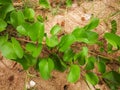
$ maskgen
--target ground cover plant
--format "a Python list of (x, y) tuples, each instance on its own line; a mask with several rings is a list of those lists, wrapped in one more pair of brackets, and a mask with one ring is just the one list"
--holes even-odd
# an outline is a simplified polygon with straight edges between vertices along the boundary
[[(20, 64), (21, 64), (24, 70), (28, 70), (31, 66), (32, 67), (39, 72), (41, 77), (47, 80), (51, 77), (51, 73), (53, 70), (57, 70), (61, 72), (68, 70), (67, 80), (70, 82), (74, 83), (78, 81), (80, 77), (84, 77), (87, 83), (92, 83), (90, 84), (94, 85), (98, 84), (102, 79), (111, 89), (112, 90), (118, 90), (120, 83), (120, 74), (118, 70), (114, 71), (116, 70), (107, 71), (106, 68), (107, 63), (111, 62), (110, 58), (108, 58), (98, 55), (91, 55), (89, 50), (88, 45), (97, 45), (100, 47), (100, 51), (102, 52), (113, 53), (120, 50), (120, 36), (116, 34), (117, 30), (117, 24), (115, 20), (114, 19), (111, 23), (111, 32), (104, 33), (104, 40), (108, 43), (106, 44), (107, 48), (104, 48), (104, 42), (100, 41), (99, 39), (99, 35), (94, 30), (99, 24), (100, 21), (99, 18), (92, 16), (88, 24), (83, 27), (76, 27), (71, 33), (67, 34), (68, 33), (61, 34), (62, 30), (61, 26), (57, 25), (57, 24), (51, 28), (49, 37), (47, 33), (45, 33), (44, 24), (44, 19), (40, 15), (36, 17), (35, 18), (35, 13), (33, 9), (28, 7), (24, 7), (23, 9), (19, 10), (15, 9), (11, 0), (0, 0), (0, 13), (1, 11), (0, 18), (0, 51), (5, 58), (15, 61)], [(49, 9), (51, 8), (50, 3), (46, 0), (39, 0), (40, 5), (44, 8)], [(70, 7), (72, 3), (72, 0), (66, 0), (66, 3), (67, 7)], [(83, 44), (83, 46), (79, 47), (77, 52), (75, 51), (77, 43), (78, 44)], [(12, 27), (13, 29), (12, 34), (8, 32), (7, 27)], [(116, 59), (113, 59), (112, 62), (117, 62), (119, 65), (119, 57), (116, 57)], [(93, 69), (98, 68), (99, 73), (95, 73)], [(41, 55), (43, 49), (46, 53), (46, 55)], [(21, 41), (21, 38), (25, 40), (27, 40), (27, 42)]]

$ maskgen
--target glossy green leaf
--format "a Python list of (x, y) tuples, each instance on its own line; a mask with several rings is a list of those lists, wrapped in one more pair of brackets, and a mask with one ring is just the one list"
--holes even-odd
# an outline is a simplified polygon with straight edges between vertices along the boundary
[(23, 13), (25, 17), (25, 19), (32, 20), (30, 19), (34, 19), (35, 13), (33, 9), (31, 8), (25, 8), (23, 12)]
[(20, 11), (13, 11), (10, 15), (10, 22), (15, 28), (20, 25), (21, 25), (25, 22), (23, 13), (21, 12), (23, 11), (18, 10)]
[(2, 19), (0, 19), (0, 32), (6, 29), (7, 25), (7, 23)]
[(118, 48), (120, 47), (120, 36), (117, 35), (112, 33), (105, 33), (104, 38), (105, 36), (105, 38), (108, 42), (109, 43), (113, 46), (113, 47)]
[(93, 85), (94, 85), (98, 84), (99, 80), (99, 79), (96, 74), (92, 72), (88, 72), (85, 76), (86, 80)]
[(1, 46), (3, 47), (0, 48), (0, 52), (1, 51), (3, 56), (8, 59), (16, 59), (17, 57), (17, 56), (14, 50), (12, 43), (8, 42), (5, 42), (7, 43), (3, 43), (5, 44)]
[(63, 36), (58, 46), (59, 47), (59, 51), (63, 52), (67, 50), (76, 40), (74, 36), (75, 35), (70, 34), (68, 35)]
[(41, 44), (37, 45), (31, 43), (27, 43), (26, 48), (27, 51), (32, 54), (33, 57), (38, 57), (40, 54), (42, 49), (42, 45)]
[(54, 68), (59, 71), (64, 72), (67, 68), (67, 66), (62, 62), (63, 61), (59, 58), (60, 57), (55, 54), (51, 55), (50, 56), (54, 63)]
[(73, 6), (72, 5), (72, 0), (66, 0), (66, 3), (67, 7)]
[[(0, 18), (5, 19), (6, 18), (6, 16), (9, 12), (13, 11), (14, 9), (13, 5), (11, 3), (5, 3), (6, 2), (5, 0), (2, 0), (1, 4), (2, 3), (2, 5), (0, 6)], [(4, 1), (5, 1), (5, 2)], [(4, 3), (4, 4), (3, 4)]]
[(58, 37), (54, 35), (52, 36), (49, 38), (50, 37), (46, 37), (46, 42), (47, 46), (51, 47), (55, 47), (56, 46), (59, 44), (58, 39)]
[(43, 23), (36, 21), (38, 22), (33, 23), (28, 29), (29, 29), (28, 34), (30, 37), (32, 41), (37, 41), (37, 39), (39, 43), (43, 43), (42, 42), (44, 35), (44, 24)]
[(84, 27), (85, 30), (89, 31), (95, 29), (99, 24), (99, 19), (97, 18), (92, 18), (89, 24)]
[(61, 29), (62, 28), (58, 25), (54, 25), (50, 31), (50, 32), (52, 35), (56, 35)]
[(65, 51), (63, 56), (63, 60), (67, 62), (71, 62), (72, 61), (74, 57), (74, 53), (72, 49), (70, 47), (69, 49)]
[(73, 83), (77, 81), (80, 77), (80, 67), (77, 65), (71, 65), (70, 68), (69, 75), (68, 73), (67, 79), (68, 81)]
[(74, 56), (74, 60), (78, 60), (78, 61), (80, 65), (84, 65), (86, 61), (88, 53), (88, 48), (87, 47), (83, 47), (82, 50), (83, 51), (81, 51), (77, 54)]
[(111, 33), (115, 34), (117, 31), (117, 22), (114, 20), (111, 21), (112, 30), (111, 28)]
[(98, 69), (98, 71), (102, 73), (102, 74), (105, 73), (106, 69), (106, 66), (104, 62), (100, 61), (97, 63)]
[(22, 57), (24, 58), (18, 59), (15, 60), (15, 61), (21, 64), (24, 70), (29, 70), (27, 69), (35, 65), (37, 61), (36, 58), (35, 58), (28, 54), (26, 54)]
[(27, 32), (25, 28), (21, 25), (19, 27), (18, 25), (16, 29), (19, 33), (19, 34), (27, 36)]
[(90, 70), (94, 69), (94, 64), (96, 60), (95, 57), (89, 57), (85, 68), (86, 70)]
[(10, 39), (12, 40), (12, 45), (14, 50), (16, 54), (19, 58), (22, 58), (24, 53), (22, 48), (19, 42), (14, 38)]
[(50, 78), (52, 76), (50, 74), (51, 72), (54, 68), (54, 63), (52, 59), (48, 58), (46, 59), (44, 59), (40, 60), (39, 65), (39, 70), (40, 74), (42, 77), (42, 78), (46, 80)]
[(39, 4), (44, 8), (50, 8), (50, 4), (48, 0), (39, 0)]
[(115, 71), (111, 71), (106, 73), (103, 75), (103, 78), (115, 84), (116, 84), (120, 85), (120, 73), (119, 73)]

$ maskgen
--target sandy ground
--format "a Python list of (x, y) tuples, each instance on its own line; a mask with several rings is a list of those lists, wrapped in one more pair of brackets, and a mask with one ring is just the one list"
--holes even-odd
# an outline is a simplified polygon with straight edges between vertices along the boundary
[[(45, 24), (46, 32), (48, 33), (51, 27), (58, 23), (63, 27), (63, 31), (67, 33), (70, 33), (76, 26), (80, 26), (81, 27), (87, 24), (89, 20), (89, 19), (84, 20), (82, 19), (86, 16), (84, 15), (92, 15), (96, 16), (100, 18), (100, 24), (95, 31), (100, 34), (100, 39), (103, 35), (105, 31), (106, 32), (110, 31), (110, 21), (114, 19), (117, 20), (118, 26), (118, 32), (116, 33), (120, 34), (120, 14), (114, 16), (109, 18), (109, 15), (112, 14), (117, 11), (120, 10), (120, 1), (118, 0), (94, 0), (90, 2), (82, 2), (78, 7), (75, 3), (72, 7), (72, 8), (66, 11), (63, 11), (61, 14), (48, 18), (48, 22), (47, 20)], [(35, 77), (30, 77), (28, 78), (28, 82), (31, 80), (35, 81), (36, 83), (35, 87), (32, 89), (30, 90), (90, 90), (91, 87), (91, 90), (95, 90), (93, 86), (89, 85), (88, 86), (81, 76), (81, 78), (79, 80), (79, 81), (73, 84), (66, 81), (66, 72), (62, 73), (55, 71), (52, 74), (52, 78), (48, 80), (47, 81), (42, 79), (39, 75), (40, 74), (32, 69), (34, 68), (31, 68), (30, 71), (31, 74), (35, 75)], [(26, 78), (26, 72), (22, 70), (22, 68), (19, 64), (15, 65), (15, 62), (8, 60), (7, 60), (1, 56), (0, 57), (0, 90), (24, 90)], [(95, 86), (101, 89), (99, 90), (109, 90), (105, 84), (101, 83), (101, 84)], [(38, 11), (40, 10), (36, 11), (36, 15), (37, 14), (41, 13)], [(119, 55), (117, 52), (114, 56)], [(103, 21), (106, 20), (106, 22)], [(65, 23), (64, 24), (64, 25), (61, 24)], [(91, 48), (93, 48), (92, 46)]]

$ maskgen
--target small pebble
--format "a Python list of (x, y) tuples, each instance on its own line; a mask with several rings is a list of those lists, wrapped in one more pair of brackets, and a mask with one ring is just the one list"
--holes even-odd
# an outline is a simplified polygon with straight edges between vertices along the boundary
[(34, 87), (36, 84), (32, 79), (30, 82), (30, 87)]

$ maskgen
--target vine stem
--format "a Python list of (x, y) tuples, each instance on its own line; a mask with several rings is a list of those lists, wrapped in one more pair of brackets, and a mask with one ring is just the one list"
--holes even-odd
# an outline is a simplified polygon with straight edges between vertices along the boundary
[(107, 60), (114, 61), (112, 60), (117, 61), (114, 63), (118, 64), (120, 63), (116, 63), (120, 60), (118, 59), (113, 58), (115, 57), (107, 57), (96, 53), (91, 51), (88, 52), (91, 54), (93, 54), (102, 58), (109, 59)]

